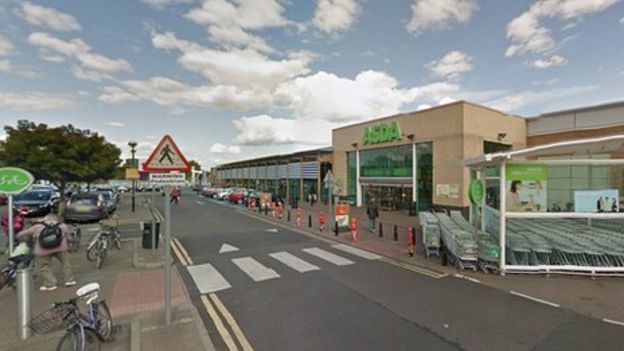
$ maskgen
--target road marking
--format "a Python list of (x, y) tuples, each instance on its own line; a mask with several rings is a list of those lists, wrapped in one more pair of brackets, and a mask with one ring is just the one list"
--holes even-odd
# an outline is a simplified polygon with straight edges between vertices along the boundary
[(454, 274), (454, 277), (461, 279), (464, 279), (472, 282), (477, 284), (481, 284), (480, 280), (479, 280), (475, 278), (470, 277), (462, 275), (463, 274), (456, 274), (458, 273)]
[(198, 201), (195, 202), (199, 205), (204, 205), (204, 202)]
[(173, 238), (173, 242), (177, 245), (182, 254), (185, 258), (189, 266), (194, 264), (187, 251), (181, 243), (178, 238)]
[(279, 278), (280, 276), (277, 272), (263, 265), (254, 259), (250, 257), (244, 257), (240, 258), (236, 258), (231, 260), (235, 264), (251, 278), (256, 282), (273, 279)]
[(440, 279), (445, 277), (449, 275), (445, 273), (440, 273), (429, 269), (411, 265), (395, 260), (384, 257), (380, 259), (380, 261), (411, 271), (417, 273), (428, 276), (432, 278)]
[(341, 266), (353, 264), (354, 262), (340, 256), (334, 254), (325, 250), (318, 248), (307, 248), (302, 250), (309, 254), (313, 255), (338, 266)]
[(210, 264), (204, 264), (192, 266), (188, 266), (187, 269), (189, 273), (195, 282), (196, 285), (201, 294), (210, 293), (231, 288), (231, 286), (223, 276)]
[(225, 253), (237, 251), (240, 249), (236, 247), (235, 246), (224, 243), (221, 247), (218, 253)]
[(363, 250), (344, 244), (336, 244), (331, 246), (334, 248), (351, 254), (370, 260), (377, 260), (382, 258), (383, 257), (374, 253)]
[(216, 294), (212, 293), (209, 296), (216, 307), (221, 313), (230, 326), (242, 347), (243, 351), (253, 351), (253, 349), (245, 335), (240, 327), (234, 318), (229, 311), (221, 301)]
[(301, 259), (285, 251), (278, 252), (269, 254), (270, 256), (288, 266), (301, 273), (312, 271), (320, 270), (320, 268)]
[(230, 351), (234, 351), (234, 350), (238, 351), (238, 348), (235, 343), (231, 335), (224, 325), (220, 318), (218, 314), (213, 307), (208, 298), (202, 294), (201, 299), (209, 315), (216, 327), (224, 342)]
[(624, 326), (624, 322), (616, 321), (617, 320), (605, 319), (607, 318), (603, 319), (604, 322), (620, 326)]
[(183, 266), (189, 266), (189, 264), (185, 259), (183, 255), (176, 245), (175, 242), (176, 241), (171, 241), (171, 247), (174, 251), (174, 252)]
[(537, 298), (521, 293), (513, 291), (510, 291), (511, 294), (517, 296), (525, 298), (533, 301), (551, 306), (557, 308), (561, 306), (558, 304), (544, 300)]
[(278, 229), (277, 228), (273, 228), (271, 229), (266, 229), (265, 232), (267, 232), (278, 233)]

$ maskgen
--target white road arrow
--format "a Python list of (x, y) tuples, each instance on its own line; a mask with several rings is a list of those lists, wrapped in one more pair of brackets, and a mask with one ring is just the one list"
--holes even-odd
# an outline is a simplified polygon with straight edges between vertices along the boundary
[(270, 229), (265, 230), (265, 232), (267, 232), (278, 233), (278, 229), (274, 228)]
[(226, 243), (224, 243), (221, 247), (219, 251), (219, 253), (224, 253), (237, 251), (240, 249), (236, 247), (228, 244)]

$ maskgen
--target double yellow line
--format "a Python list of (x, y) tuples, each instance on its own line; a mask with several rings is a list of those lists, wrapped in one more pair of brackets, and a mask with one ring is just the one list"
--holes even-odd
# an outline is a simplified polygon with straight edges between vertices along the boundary
[(177, 238), (172, 238), (171, 245), (174, 251), (180, 262), (185, 266), (193, 265), (194, 264), (188, 253), (181, 243), (179, 241)]
[[(239, 351), (236, 341), (237, 339), (240, 347), (243, 351), (254, 351), (245, 335), (233, 316), (221, 301), (216, 294), (211, 293), (208, 295), (202, 295), (201, 298), (203, 304), (227, 347), (231, 351)], [(194, 264), (185, 248), (177, 238), (172, 238), (171, 246), (182, 265), (187, 266)], [(233, 337), (219, 315), (223, 316), (233, 333)]]

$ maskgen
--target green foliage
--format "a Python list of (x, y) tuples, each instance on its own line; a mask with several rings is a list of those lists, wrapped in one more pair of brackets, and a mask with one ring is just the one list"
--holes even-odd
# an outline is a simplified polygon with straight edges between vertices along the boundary
[(121, 151), (113, 144), (106, 141), (104, 137), (90, 131), (77, 129), (71, 125), (50, 128), (44, 124), (36, 124), (30, 121), (20, 120), (16, 128), (5, 125), (6, 140), (0, 143), (0, 160), (7, 166), (19, 167), (28, 170), (38, 179), (45, 179), (51, 181), (63, 191), (67, 182), (85, 182), (90, 183), (100, 179), (112, 179), (121, 161), (120, 157)]

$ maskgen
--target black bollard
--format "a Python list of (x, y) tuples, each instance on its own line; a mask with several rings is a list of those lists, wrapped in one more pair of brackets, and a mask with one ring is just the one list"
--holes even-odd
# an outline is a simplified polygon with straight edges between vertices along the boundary
[(339, 234), (339, 230), (337, 221), (335, 221), (334, 224), (335, 224), (334, 227), (335, 236), (338, 236)]
[(309, 215), (308, 220), (308, 227), (311, 228), (312, 226), (312, 217), (313, 216)]
[(379, 237), (383, 237), (383, 227), (381, 221), (379, 224)]
[(269, 208), (268, 206), (265, 206), (265, 216), (268, 216), (268, 212)]
[(287, 212), (287, 221), (290, 222), (291, 220), (291, 213), (289, 209)]
[(394, 225), (394, 241), (398, 241), (398, 230), (397, 225)]

